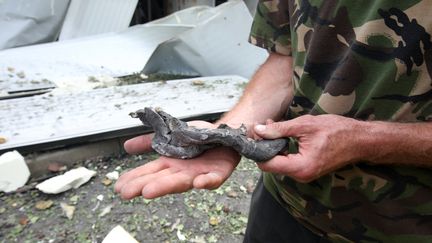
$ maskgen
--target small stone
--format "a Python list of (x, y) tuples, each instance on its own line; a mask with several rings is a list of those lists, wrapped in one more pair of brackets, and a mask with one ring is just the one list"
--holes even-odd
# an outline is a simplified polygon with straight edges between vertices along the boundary
[(211, 216), (209, 220), (210, 225), (215, 226), (219, 224), (219, 221), (217, 217), (213, 216)]
[(0, 144), (3, 144), (7, 142), (7, 139), (4, 137), (0, 136)]
[(230, 206), (224, 205), (222, 209), (224, 213), (228, 213), (232, 210), (228, 207)]
[(106, 176), (108, 179), (113, 180), (117, 180), (119, 177), (119, 172), (117, 171), (112, 171), (114, 172), (107, 173)]
[(23, 226), (26, 226), (29, 222), (30, 221), (28, 217), (26, 216), (24, 216), (19, 219), (19, 224)]
[(240, 190), (243, 192), (247, 192), (247, 188), (242, 185), (241, 187), (240, 185)]
[(103, 180), (102, 178), (102, 182), (101, 180), (102, 184), (104, 184), (106, 186), (108, 186), (112, 184), (112, 180), (108, 179), (109, 178), (104, 178)]
[(111, 212), (111, 210), (113, 206), (114, 205), (110, 205), (106, 207), (105, 207), (99, 215), (99, 217), (103, 217)]
[(103, 201), (104, 197), (104, 195), (98, 195), (97, 198), (97, 200), (102, 201)]
[(11, 67), (7, 67), (7, 70), (12, 73), (15, 72), (15, 68)]
[(73, 206), (71, 206), (65, 203), (60, 203), (60, 205), (62, 209), (63, 212), (70, 221), (71, 219), (72, 221), (73, 217), (75, 211), (75, 207)]
[(231, 190), (227, 192), (227, 196), (233, 198), (237, 198), (238, 197), (238, 193), (236, 191), (232, 190)]
[(35, 205), (36, 209), (40, 210), (44, 210), (48, 209), (52, 206), (54, 202), (52, 200), (49, 200), (45, 201), (41, 201), (35, 202), (37, 203)]

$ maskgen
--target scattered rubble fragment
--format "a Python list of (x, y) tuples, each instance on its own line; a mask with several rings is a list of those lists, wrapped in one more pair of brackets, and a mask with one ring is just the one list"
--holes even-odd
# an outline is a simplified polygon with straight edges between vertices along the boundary
[(113, 206), (114, 205), (110, 205), (106, 207), (101, 211), (101, 213), (99, 215), (99, 217), (104, 217), (106, 215), (110, 213)]
[(52, 200), (49, 200), (45, 201), (40, 201), (36, 202), (35, 207), (36, 209), (41, 210), (45, 210), (50, 208), (54, 203)]
[(97, 198), (97, 200), (102, 201), (103, 201), (104, 197), (104, 195), (98, 195)]
[(72, 188), (76, 189), (85, 183), (89, 181), (92, 177), (96, 175), (96, 171), (89, 170), (83, 167), (79, 167), (79, 168), (71, 170), (62, 175), (57, 176), (49, 179), (37, 185), (36, 188), (45, 193), (50, 194), (57, 194), (68, 190)]
[(114, 172), (107, 173), (106, 176), (108, 179), (113, 180), (117, 180), (119, 177), (119, 172), (117, 171), (112, 171)]
[(7, 142), (7, 139), (4, 137), (0, 136), (0, 144), (3, 144)]
[(108, 186), (112, 184), (112, 180), (108, 179), (109, 178), (104, 178), (103, 180), (102, 178), (102, 182), (101, 180), (102, 184), (104, 184), (106, 186)]
[(177, 229), (177, 230), (176, 234), (179, 240), (182, 241), (186, 241), (187, 238), (186, 237), (180, 230), (181, 229)]
[(30, 176), (30, 172), (25, 161), (23, 156), (17, 151), (13, 151), (11, 152), (7, 152), (0, 156), (0, 191), (9, 192), (15, 191), (17, 189), (25, 185), (28, 180)]
[(112, 229), (102, 242), (103, 243), (116, 243), (120, 242), (125, 243), (138, 243), (138, 241), (131, 236), (122, 226), (119, 225)]
[(62, 203), (64, 202), (60, 203), (60, 205), (62, 209), (63, 212), (70, 221), (71, 219), (72, 221), (73, 217), (75, 210), (75, 206), (68, 205), (67, 203)]

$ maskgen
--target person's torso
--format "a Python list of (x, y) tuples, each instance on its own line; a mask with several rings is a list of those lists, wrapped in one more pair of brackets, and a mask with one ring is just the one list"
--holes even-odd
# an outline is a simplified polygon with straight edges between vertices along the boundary
[[(294, 61), (294, 98), (287, 115), (288, 120), (304, 114), (337, 114), (363, 120), (377, 120), (399, 122), (425, 122), (432, 119), (432, 38), (432, 1), (348, 0), (320, 0), (278, 1), (274, 0), (258, 7), (258, 14), (267, 14), (272, 18), (279, 18), (270, 11), (285, 9), (289, 15), (291, 51)], [(327, 234), (330, 239), (345, 241), (351, 240), (358, 241), (432, 241), (432, 169), (403, 166), (372, 166), (365, 163), (358, 163), (341, 169), (308, 184), (298, 183), (287, 177), (265, 174), (265, 185), (287, 208), (291, 213), (313, 230), (319, 233)], [(275, 40), (279, 33), (287, 32), (274, 30)]]

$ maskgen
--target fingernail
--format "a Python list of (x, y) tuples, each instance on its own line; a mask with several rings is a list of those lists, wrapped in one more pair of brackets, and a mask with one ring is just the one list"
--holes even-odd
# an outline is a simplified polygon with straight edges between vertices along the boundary
[(264, 125), (256, 125), (255, 128), (256, 131), (260, 132), (264, 132), (266, 130), (266, 126)]

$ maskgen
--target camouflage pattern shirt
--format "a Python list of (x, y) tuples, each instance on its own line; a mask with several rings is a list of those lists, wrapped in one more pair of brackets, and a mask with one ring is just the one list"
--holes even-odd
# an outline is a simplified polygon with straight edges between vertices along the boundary
[[(427, 122), (432, 120), (432, 39), (432, 0), (425, 0), (260, 0), (252, 28), (250, 39), (252, 43), (273, 52), (293, 57), (294, 98), (287, 113), (287, 120), (306, 114), (336, 114), (363, 120), (377, 120), (397, 122)], [(307, 184), (298, 183), (287, 177), (265, 173), (264, 178), (265, 186), (290, 213), (311, 230), (335, 242), (432, 242), (432, 169), (409, 166), (374, 166), (367, 163), (358, 163), (338, 170)]]

